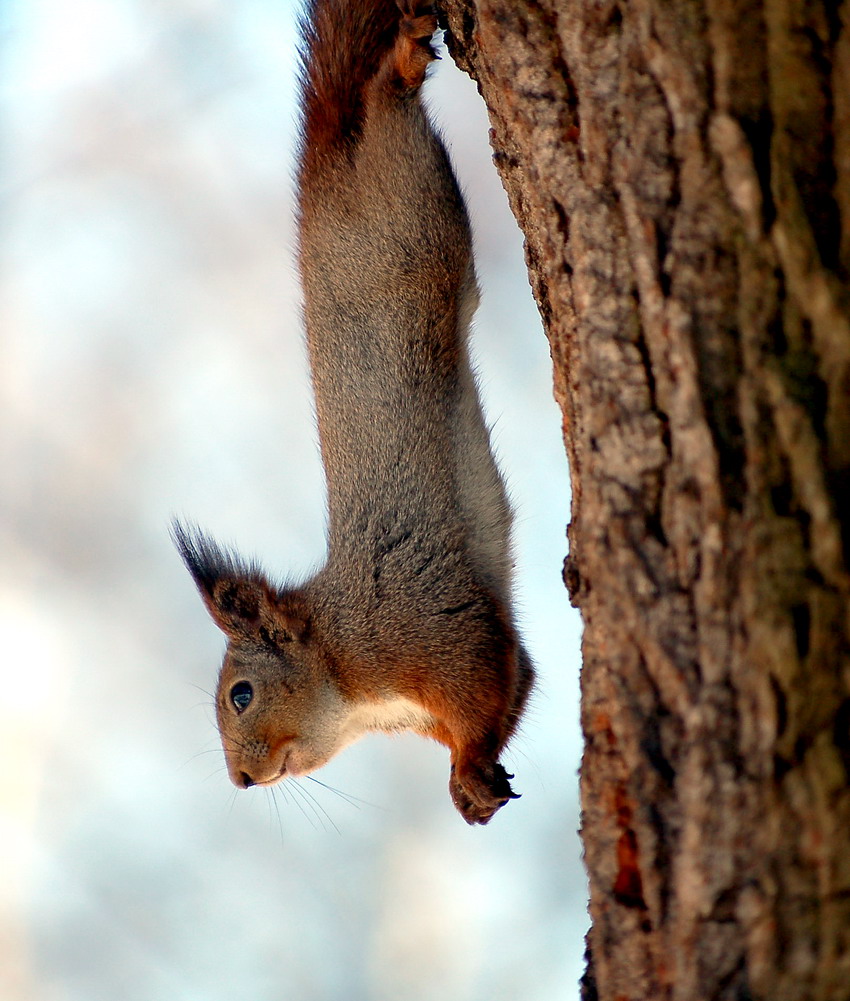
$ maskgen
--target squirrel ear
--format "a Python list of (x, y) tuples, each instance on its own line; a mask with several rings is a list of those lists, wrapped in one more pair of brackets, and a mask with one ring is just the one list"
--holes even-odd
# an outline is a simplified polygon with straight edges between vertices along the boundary
[(225, 576), (215, 582), (209, 595), (202, 590), (202, 596), (216, 624), (231, 638), (251, 639), (272, 647), (278, 647), (288, 643), (305, 641), (309, 630), (309, 615), (299, 595), (291, 591), (280, 594), (272, 589), (264, 577), (255, 572), (250, 575)]
[(263, 625), (271, 617), (273, 597), (267, 581), (256, 567), (247, 565), (234, 554), (224, 550), (194, 526), (190, 528), (176, 521), (172, 524), (172, 535), (178, 551), (195, 582), (207, 608), (216, 624), (231, 638), (256, 636)]
[(281, 594), (266, 592), (268, 614), (267, 619), (260, 628), (260, 636), (274, 645), (296, 641), (306, 642), (310, 628), (310, 615), (303, 598), (297, 591), (286, 591)]
[(249, 578), (238, 576), (224, 576), (217, 580), (209, 591), (201, 589), (202, 597), (214, 621), (229, 637), (235, 638), (255, 635), (260, 628), (263, 620), (267, 617), (264, 613), (268, 605), (267, 590), (263, 583)]
[(196, 585), (209, 612), (216, 624), (232, 639), (250, 639), (273, 646), (306, 639), (310, 623), (309, 611), (300, 595), (292, 591), (278, 592), (272, 588), (258, 567), (244, 562), (235, 554), (221, 548), (195, 526), (188, 527), (175, 520), (172, 526), (172, 535), (177, 548)]

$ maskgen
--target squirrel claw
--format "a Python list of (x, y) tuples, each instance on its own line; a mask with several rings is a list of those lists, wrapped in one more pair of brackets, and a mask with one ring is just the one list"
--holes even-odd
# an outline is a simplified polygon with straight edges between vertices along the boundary
[(451, 771), (449, 786), (452, 801), (467, 823), (485, 825), (499, 809), (512, 799), (520, 798), (519, 794), (513, 792), (508, 780), (515, 776), (508, 774), (499, 762), (483, 764), (469, 765), (459, 771), (453, 764)]

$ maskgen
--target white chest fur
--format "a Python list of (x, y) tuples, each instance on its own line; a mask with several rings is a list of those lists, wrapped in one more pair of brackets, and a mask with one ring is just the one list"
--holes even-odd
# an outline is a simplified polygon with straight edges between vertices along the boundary
[(344, 735), (346, 743), (355, 740), (367, 731), (400, 732), (406, 730), (414, 730), (420, 733), (427, 733), (433, 725), (433, 716), (419, 705), (405, 698), (398, 698), (381, 702), (363, 703), (352, 708), (344, 726)]

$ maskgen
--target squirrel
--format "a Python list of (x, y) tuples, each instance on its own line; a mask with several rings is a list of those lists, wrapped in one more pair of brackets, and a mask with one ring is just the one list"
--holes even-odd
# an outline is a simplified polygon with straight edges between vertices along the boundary
[(515, 794), (499, 756), (519, 723), (535, 674), (514, 625), (511, 603), (510, 507), (492, 452), (468, 355), (467, 334), (478, 299), (467, 210), (443, 145), (423, 109), (419, 91), (435, 54), (431, 40), (438, 26), (433, 7), (410, 0), (309, 0), (305, 17), (301, 72), (302, 124), (297, 174), (300, 269), (309, 355), (328, 505), (327, 559), (323, 567), (301, 587), (276, 587), (262, 572), (191, 527), (175, 522), (174, 540), (212, 618), (228, 639), (216, 696), (217, 719), (230, 778), (238, 788), (266, 785), (314, 771), (365, 732), (413, 730), (450, 748), (450, 795), (468, 824), (485, 824)]

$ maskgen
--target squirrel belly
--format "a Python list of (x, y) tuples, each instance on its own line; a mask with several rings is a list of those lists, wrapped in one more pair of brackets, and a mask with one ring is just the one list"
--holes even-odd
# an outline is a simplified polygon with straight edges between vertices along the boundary
[(303, 118), (298, 175), (299, 258), (311, 371), (328, 497), (328, 556), (324, 567), (300, 588), (275, 588), (263, 574), (199, 533), (176, 524), (174, 531), (179, 550), (214, 620), (229, 639), (217, 691), (217, 715), (230, 777), (241, 788), (315, 770), (366, 731), (410, 729), (446, 744), (451, 753), (450, 794), (467, 822), (484, 824), (514, 795), (499, 756), (517, 726), (533, 683), (533, 668), (514, 627), (511, 600), (510, 511), (503, 482), (494, 461), (468, 354), (467, 332), (478, 300), (467, 211), (445, 150), (427, 119), (418, 94), (431, 60), (436, 18), (428, 5), (388, 0), (312, 0), (305, 15), (301, 81)]

